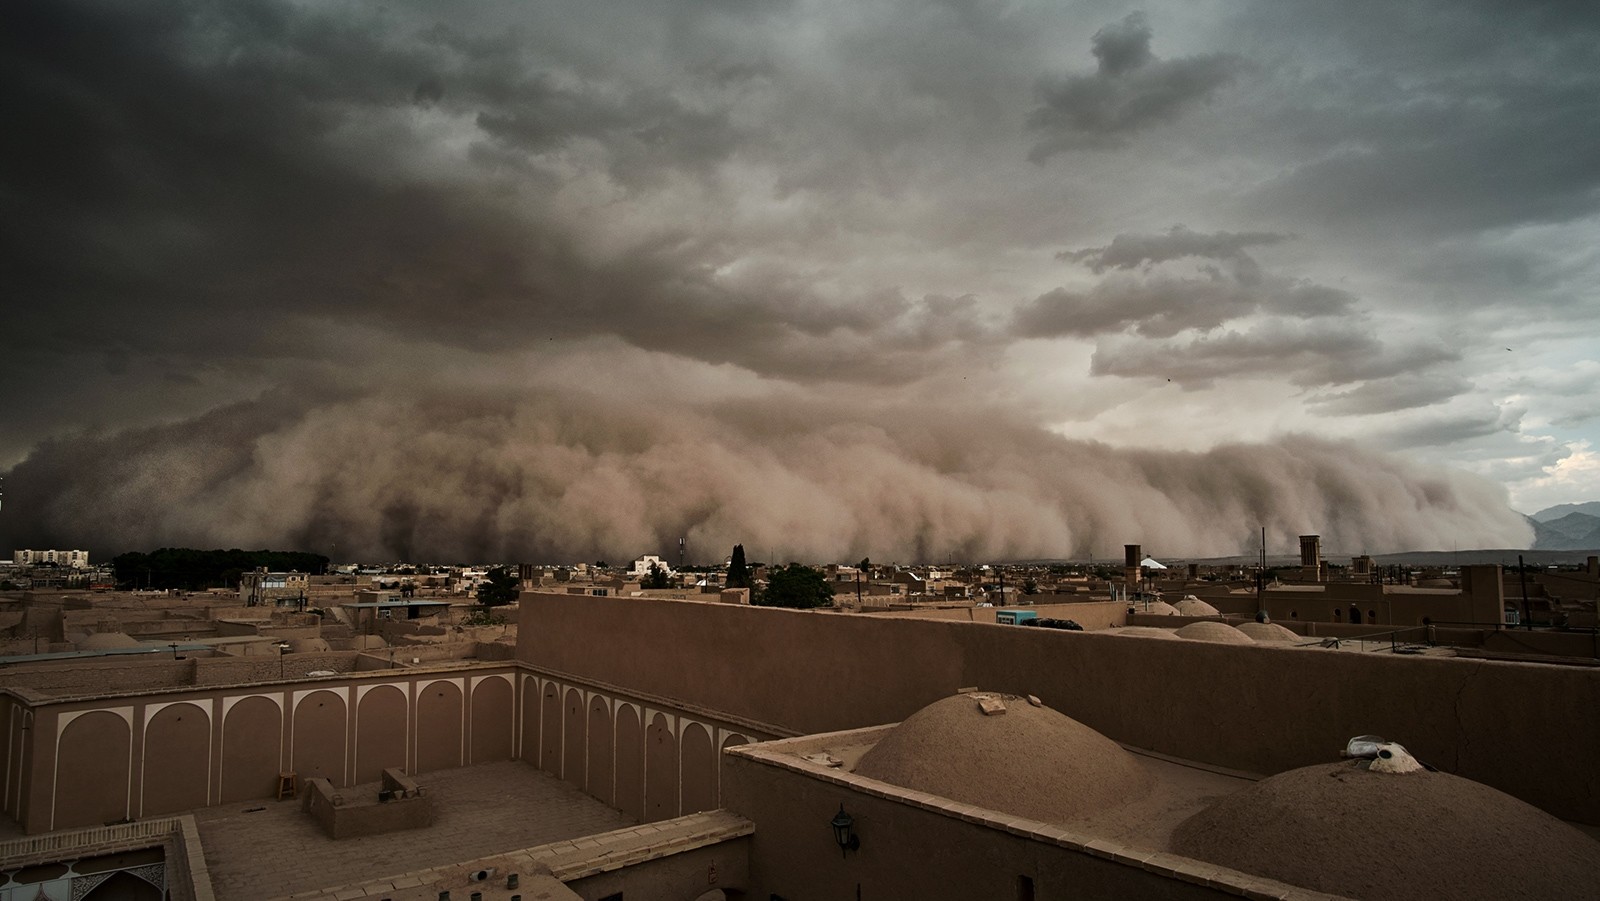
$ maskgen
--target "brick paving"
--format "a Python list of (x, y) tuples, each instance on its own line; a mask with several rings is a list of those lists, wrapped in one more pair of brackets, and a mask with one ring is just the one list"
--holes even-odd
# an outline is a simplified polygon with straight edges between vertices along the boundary
[[(287, 895), (324, 887), (364, 882), (424, 868), (442, 866), (635, 825), (632, 819), (522, 762), (507, 761), (424, 774), (417, 780), (435, 804), (435, 822), (431, 827), (333, 842), (322, 833), (294, 800), (244, 802), (194, 811), (216, 895), (220, 901), (243, 901)], [(355, 796), (370, 787), (363, 786), (340, 791)], [(379, 783), (372, 783), (370, 790), (375, 796)]]

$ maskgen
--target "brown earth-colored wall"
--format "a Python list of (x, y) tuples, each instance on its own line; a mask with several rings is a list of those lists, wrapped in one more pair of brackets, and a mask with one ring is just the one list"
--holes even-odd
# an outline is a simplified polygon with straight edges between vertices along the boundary
[(145, 816), (178, 812), (206, 806), (212, 734), (211, 721), (205, 710), (194, 703), (180, 702), (163, 707), (151, 717), (145, 727), (142, 745), (143, 771), (139, 785), (141, 809)]
[(282, 678), (301, 678), (313, 671), (329, 671), (337, 673), (346, 673), (355, 671), (358, 652), (352, 651), (289, 653), (280, 657), (276, 654), (238, 657), (221, 656), (195, 660), (193, 684), (198, 686), (223, 685), (276, 681)]
[[(1035, 612), (1039, 618), (1071, 619), (1087, 630), (1098, 630), (1126, 625), (1128, 606), (1126, 602), (1092, 601), (1069, 603), (1053, 603), (1048, 600), (1056, 596), (1034, 596), (1036, 602), (1023, 608)], [(896, 611), (872, 611), (873, 616), (891, 618), (915, 618), (947, 621), (995, 623), (998, 610), (1014, 608), (978, 607), (931, 608)]]
[(15, 686), (64, 697), (90, 696), (111, 691), (121, 692), (272, 681), (282, 678), (300, 678), (313, 671), (353, 672), (357, 651), (285, 654), (280, 664), (278, 655), (226, 656), (200, 651), (183, 653), (184, 659), (175, 660), (167, 653), (137, 656), (117, 655), (13, 665), (0, 672), (0, 687)]
[(579, 682), (548, 672), (529, 670), (519, 676), (525, 701), (521, 758), (639, 820), (658, 821), (718, 807), (720, 747), (749, 743), (751, 734), (765, 740), (781, 734), (716, 717), (707, 711), (675, 705), (648, 694), (622, 692), (608, 685)]
[(514, 756), (514, 718), (503, 714), (515, 708), (513, 700), (514, 690), (511, 681), (497, 677), (479, 680), (474, 683), (471, 702), (469, 763), (475, 764), (509, 759)]
[[(512, 667), (440, 672), (395, 671), (317, 682), (141, 694), (95, 700), (61, 701), (18, 693), (0, 694), (0, 736), (7, 736), (5, 812), (34, 833), (274, 796), (280, 773), (295, 772), (302, 780), (320, 775), (338, 787), (375, 779), (386, 766), (414, 769), (418, 761), (438, 767), (463, 764), (463, 729), (470, 729), (475, 741), (474, 762), (512, 758), (517, 703)], [(13, 724), (30, 723), (24, 740)], [(474, 703), (462, 705), (463, 685)]]
[(97, 825), (130, 818), (129, 774), (132, 754), (132, 737), (129, 723), (116, 711), (90, 711), (73, 718), (60, 732), (60, 750), (54, 775), (54, 805), (60, 813), (72, 816), (81, 825)]
[[(1568, 819), (1600, 824), (1600, 772), (1590, 764), (1600, 753), (1600, 719), (1575, 713), (1600, 707), (1600, 669), (1490, 661), (1239, 646), (985, 625), (666, 601), (540, 594), (523, 596), (520, 655), (528, 664), (649, 691), (701, 707), (806, 733), (894, 722), (965, 685), (1040, 695), (1048, 704), (1121, 742), (1208, 763), (1267, 774), (1330, 760), (1353, 734), (1375, 733), (1403, 743), (1420, 758), (1444, 770), (1492, 785)], [(618, 804), (626, 810), (620, 764), (625, 740), (618, 719)]]
[[(1150, 871), (913, 806), (761, 764), (735, 755), (724, 755), (724, 807), (756, 823), (748, 860), (748, 898), (1019, 898), (1019, 876), (1031, 879), (1035, 898), (1136, 898), (1154, 901), (1235, 897), (1228, 891), (1165, 877)], [(853, 817), (860, 848), (845, 855), (837, 845), (829, 823), (842, 806)]]
[(330, 838), (338, 840), (383, 834), (429, 826), (433, 821), (433, 801), (426, 796), (398, 797), (386, 802), (378, 802), (371, 798), (347, 798), (337, 795), (335, 787), (326, 780), (315, 778), (306, 781), (302, 794), (302, 808)]
[(405, 769), (407, 761), (406, 750), (409, 712), (406, 693), (398, 686), (382, 685), (365, 692), (358, 702), (358, 726), (356, 738), (354, 783), (359, 784), (379, 779), (384, 769), (392, 767)]
[(70, 660), (10, 665), (0, 675), (0, 687), (24, 687), (44, 693), (65, 696), (89, 694), (115, 689), (119, 691), (149, 689), (177, 688), (193, 684), (194, 659), (173, 660), (169, 654), (132, 657), (124, 655), (95, 658), (74, 658)]
[[(693, 901), (713, 889), (725, 889), (727, 898), (756, 898), (741, 891), (748, 879), (749, 837), (741, 837), (643, 861), (567, 882), (566, 887), (586, 901), (622, 895), (629, 899), (670, 899), (674, 901)], [(597, 850), (604, 851), (606, 846), (602, 843)]]

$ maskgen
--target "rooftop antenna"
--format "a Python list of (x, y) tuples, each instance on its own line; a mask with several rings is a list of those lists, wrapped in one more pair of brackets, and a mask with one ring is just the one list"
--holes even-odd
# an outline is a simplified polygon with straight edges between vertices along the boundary
[(685, 562), (685, 538), (681, 536), (678, 540), (679, 558), (679, 571), (683, 570)]

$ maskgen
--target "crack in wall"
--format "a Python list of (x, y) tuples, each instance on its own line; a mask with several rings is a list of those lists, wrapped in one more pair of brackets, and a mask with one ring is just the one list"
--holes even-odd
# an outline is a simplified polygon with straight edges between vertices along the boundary
[(1462, 702), (1469, 684), (1482, 672), (1483, 664), (1479, 662), (1474, 664), (1463, 678), (1457, 691), (1454, 703), (1456, 734), (1453, 748), (1454, 754), (1452, 773), (1459, 775), (1461, 770), (1461, 759), (1465, 750), (1469, 749), (1468, 731), (1463, 723)]

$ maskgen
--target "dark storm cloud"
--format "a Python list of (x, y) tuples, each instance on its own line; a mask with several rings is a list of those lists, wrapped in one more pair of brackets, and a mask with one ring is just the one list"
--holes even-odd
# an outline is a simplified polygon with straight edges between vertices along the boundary
[(1212, 54), (1165, 60), (1156, 59), (1149, 47), (1153, 32), (1142, 13), (1134, 13), (1094, 34), (1091, 47), (1099, 65), (1094, 74), (1051, 76), (1040, 80), (1037, 89), (1041, 105), (1028, 116), (1029, 128), (1044, 135), (1030, 151), (1030, 159), (1039, 163), (1058, 153), (1079, 149), (1106, 149), (1124, 145), (1133, 134), (1179, 117), (1196, 105), (1206, 101), (1244, 70), (1244, 60), (1231, 54)]
[(1333, 416), (1371, 415), (1423, 407), (1447, 401), (1470, 390), (1473, 386), (1471, 382), (1454, 375), (1429, 373), (1408, 373), (1393, 377), (1367, 382), (1349, 390), (1318, 395), (1309, 400), (1308, 407), (1315, 414)]
[(1179, 225), (1162, 234), (1118, 234), (1109, 245), (1057, 253), (1057, 259), (1083, 263), (1098, 275), (1109, 269), (1130, 269), (1187, 257), (1196, 257), (1220, 260), (1237, 260), (1245, 258), (1244, 249), (1251, 246), (1271, 245), (1287, 240), (1290, 236), (1267, 232), (1232, 233), (1228, 232), (1199, 233)]
[(1299, 157), (1284, 174), (1265, 183), (1253, 200), (1256, 211), (1295, 209), (1323, 223), (1369, 229), (1381, 225), (1416, 234), (1465, 234), (1531, 222), (1567, 222), (1600, 211), (1600, 8), (1592, 4), (1423, 3), (1395, 4), (1261, 3), (1237, 21), (1242, 38), (1277, 57), (1278, 96), (1263, 100), (1255, 133), (1287, 141), (1282, 147)]
[[(1188, 329), (1209, 330), (1257, 312), (1293, 318), (1313, 318), (1346, 314), (1357, 300), (1347, 292), (1263, 270), (1243, 249), (1249, 246), (1278, 243), (1286, 237), (1270, 233), (1198, 233), (1179, 226), (1161, 234), (1119, 234), (1109, 245), (1058, 254), (1058, 258), (1079, 262), (1098, 274), (1116, 270), (1085, 291), (1059, 288), (1041, 295), (1017, 310), (1011, 327), (1015, 334), (1026, 337), (1093, 336), (1132, 327), (1141, 336), (1166, 339)], [(1183, 276), (1156, 265), (1190, 257), (1220, 261), (1198, 267), (1198, 275)]]
[(1341, 322), (1298, 322), (1291, 320), (1274, 320), (1242, 330), (1228, 329), (1170, 341), (1149, 341), (1123, 337), (1101, 339), (1091, 361), (1092, 374), (1166, 379), (1190, 389), (1209, 387), (1219, 379), (1241, 377), (1280, 379), (1297, 386), (1343, 385), (1391, 377), (1459, 359), (1457, 351), (1442, 345), (1388, 346), (1359, 325)]
[[(12, 126), (0, 142), (0, 276), (8, 304), (0, 367), (8, 398), (0, 455), (17, 461), (3, 525), (20, 545), (293, 544), (362, 553), (454, 558), (638, 554), (686, 533), (698, 544), (783, 544), (795, 556), (1052, 555), (1140, 538), (1235, 553), (1268, 511), (1278, 531), (1339, 528), (1367, 547), (1436, 544), (1447, 527), (1504, 546), (1521, 535), (1495, 486), (1297, 438), (1194, 455), (1144, 453), (1052, 436), (1019, 419), (1032, 361), (1100, 340), (1093, 364), (1041, 373), (1086, 395), (1124, 391), (1088, 375), (1157, 375), (1186, 385), (1274, 373), (1295, 386), (1350, 385), (1348, 405), (1449, 355), (1389, 345), (1370, 303), (1341, 288), (1337, 273), (1365, 263), (1300, 226), (1323, 211), (1276, 206), (1272, 193), (1337, 154), (1297, 128), (1382, 120), (1388, 102), (1316, 92), (1326, 86), (1253, 61), (1267, 56), (1235, 39), (1244, 29), (1175, 9), (1151, 15), (1181, 48), (1158, 57), (1147, 21), (1068, 7), (896, 2), (869, 5), (500, 3), (437, 6), (19, 0), (0, 5), (0, 95)], [(1087, 41), (1098, 70), (1038, 79)], [(1398, 510), (1359, 487), (1378, 472), (1394, 497), (1429, 499)], [(1041, 167), (1025, 160), (1029, 144), (1039, 161), (1064, 149), (1126, 147)], [(1082, 269), (1060, 282), (1050, 254), (1065, 243)], [(1147, 230), (1208, 217), (1232, 231)], [(1236, 536), (1206, 526), (1220, 514), (1252, 524)], [(1306, 392), (1285, 391), (1284, 411), (1302, 412)], [(1241, 195), (1265, 210), (1240, 216)]]
[[(1, 148), (0, 166), (30, 175), (4, 194), (0, 237), (16, 252), (7, 279), (12, 293), (34, 301), (16, 313), (19, 328), (71, 351), (63, 320), (90, 320), (137, 341), (144, 352), (178, 351), (206, 356), (282, 355), (308, 323), (379, 322), (461, 347), (517, 347), (554, 337), (614, 334), (640, 346), (804, 378), (807, 355), (825, 355), (836, 331), (863, 333), (892, 326), (904, 304), (861, 298), (825, 301), (792, 277), (721, 279), (712, 272), (720, 252), (684, 229), (679, 238), (637, 246), (623, 258), (595, 258), (549, 206), (561, 182), (540, 156), (583, 144), (625, 189), (681, 173), (698, 178), (730, 154), (735, 138), (723, 109), (692, 109), (653, 86), (604, 85), (552, 74), (511, 36), (471, 39), (439, 26), (416, 33), (275, 3), (210, 7), (7, 3), (4, 54), (8, 107), (33, 125)], [(417, 101), (448, 130), (476, 125), (480, 167), (418, 159)], [(903, 378), (916, 369), (914, 359), (894, 369)]]
[(1520, 412), (1491, 407), (1469, 412), (1449, 412), (1433, 415), (1395, 427), (1378, 431), (1374, 438), (1384, 447), (1398, 449), (1430, 448), (1444, 446), (1472, 439), (1480, 439), (1499, 434), (1515, 432), (1521, 417)]

